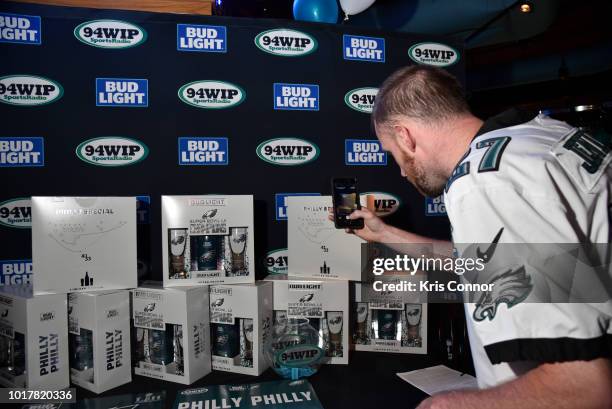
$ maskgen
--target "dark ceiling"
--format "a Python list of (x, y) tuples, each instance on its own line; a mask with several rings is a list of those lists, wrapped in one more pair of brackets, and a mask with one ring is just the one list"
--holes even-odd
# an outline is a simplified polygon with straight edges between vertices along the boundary
[[(580, 100), (612, 100), (612, 1), (608, 0), (537, 0), (528, 2), (532, 7), (532, 13), (521, 13), (519, 9), (521, 2), (510, 0), (378, 0), (369, 9), (340, 24), (373, 28), (390, 31), (406, 31), (449, 36), (465, 43), (467, 62), (467, 86), (474, 98), (489, 106), (489, 98), (501, 103), (503, 95), (509, 94), (507, 99), (518, 102), (522, 100), (540, 101), (539, 105), (546, 104), (558, 105)], [(252, 17), (292, 18), (292, 0), (215, 0), (213, 13), (217, 15)]]

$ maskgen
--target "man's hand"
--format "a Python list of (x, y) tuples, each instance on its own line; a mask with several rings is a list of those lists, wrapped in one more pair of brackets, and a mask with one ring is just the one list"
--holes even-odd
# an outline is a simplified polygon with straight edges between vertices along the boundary
[[(349, 215), (349, 219), (353, 220), (363, 218), (364, 220), (364, 228), (360, 229), (345, 229), (346, 232), (354, 234), (367, 241), (376, 242), (381, 242), (383, 238), (383, 234), (387, 226), (380, 217), (376, 216), (374, 212), (362, 206), (361, 210), (355, 210)], [(334, 221), (333, 209), (330, 209), (329, 220)]]

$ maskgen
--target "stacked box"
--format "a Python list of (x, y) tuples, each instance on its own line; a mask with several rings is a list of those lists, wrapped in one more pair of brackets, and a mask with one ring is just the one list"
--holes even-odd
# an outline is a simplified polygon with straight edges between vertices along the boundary
[(367, 271), (363, 269), (366, 253), (362, 254), (362, 243), (366, 242), (352, 234), (348, 234), (342, 229), (335, 228), (333, 221), (329, 221), (329, 212), (332, 207), (332, 196), (297, 196), (287, 198), (288, 234), (288, 273), (292, 276), (319, 279), (326, 279), (331, 278), (358, 281), (363, 281), (367, 279)]
[(273, 282), (274, 312), (274, 325), (277, 325), (287, 318), (307, 318), (311, 326), (318, 331), (323, 341), (319, 347), (325, 351), (326, 358), (325, 363), (338, 364), (348, 364), (349, 342), (349, 331), (347, 323), (349, 316), (349, 282), (342, 280), (310, 280), (279, 275), (268, 275), (264, 280)]
[(133, 288), (137, 286), (136, 213), (136, 197), (32, 197), (32, 237), (33, 285), (35, 294), (81, 292), (100, 290)]
[(71, 382), (95, 393), (100, 393), (131, 381), (131, 368), (129, 291), (124, 290), (83, 293), (72, 293), (68, 295), (68, 318), (70, 365)]
[(254, 272), (254, 256), (253, 195), (222, 196), (218, 195), (206, 195), (204, 196), (162, 196), (162, 232), (163, 280), (165, 287), (186, 286), (204, 284), (224, 284), (251, 283), (255, 281)]
[(258, 376), (270, 366), (264, 356), (264, 345), (269, 341), (272, 318), (272, 282), (257, 282), (253, 284), (217, 285), (210, 287), (210, 311), (212, 354), (212, 369)]
[(209, 286), (166, 288), (161, 288), (150, 284), (132, 290), (132, 314), (134, 330), (133, 350), (134, 374), (185, 384), (190, 384), (211, 372), (211, 365), (209, 323)]
[(66, 294), (52, 294), (33, 297), (31, 286), (1, 286), (0, 291), (0, 384), (6, 387), (55, 390), (69, 387), (67, 303)]
[(355, 301), (352, 305), (352, 315), (353, 327), (352, 340), (355, 350), (361, 351), (427, 354), (427, 311), (426, 295), (419, 292), (399, 291), (382, 291), (382, 283), (396, 285), (403, 281), (419, 282), (414, 276), (394, 275), (392, 276), (381, 276), (371, 283), (354, 283), (355, 289)]

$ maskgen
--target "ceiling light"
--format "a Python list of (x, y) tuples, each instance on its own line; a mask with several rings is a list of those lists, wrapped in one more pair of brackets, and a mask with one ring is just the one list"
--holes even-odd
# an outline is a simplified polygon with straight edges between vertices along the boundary
[(530, 13), (533, 11), (533, 7), (531, 3), (527, 2), (524, 2), (520, 4), (519, 8), (522, 13)]

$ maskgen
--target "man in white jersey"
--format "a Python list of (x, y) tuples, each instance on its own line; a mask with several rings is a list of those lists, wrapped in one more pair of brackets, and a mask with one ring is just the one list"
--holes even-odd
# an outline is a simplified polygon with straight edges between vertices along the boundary
[[(497, 243), (610, 243), (610, 208), (612, 201), (612, 156), (609, 147), (565, 123), (542, 116), (527, 116), (516, 110), (508, 111), (484, 122), (471, 114), (458, 81), (444, 70), (423, 66), (413, 66), (398, 70), (385, 81), (378, 93), (372, 117), (376, 133), (384, 149), (392, 154), (404, 177), (422, 194), (434, 197), (443, 193), (454, 243), (492, 243), (493, 247), (482, 249), (481, 254), (493, 249)], [(466, 316), (475, 368), (480, 390), (451, 392), (434, 396), (422, 402), (419, 408), (581, 408), (612, 408), (612, 302), (608, 298), (591, 304), (527, 303), (494, 300), (466, 304)], [(450, 244), (404, 231), (386, 224), (367, 209), (353, 212), (351, 218), (365, 218), (365, 228), (351, 232), (366, 240), (383, 243), (430, 243), (451, 249)]]

